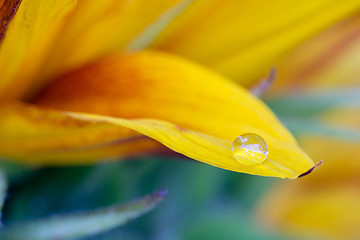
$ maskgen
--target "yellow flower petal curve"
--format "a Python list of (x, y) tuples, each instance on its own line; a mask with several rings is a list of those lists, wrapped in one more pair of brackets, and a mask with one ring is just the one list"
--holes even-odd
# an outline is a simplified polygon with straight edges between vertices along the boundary
[[(149, 5), (147, 0), (120, 1), (112, 0), (80, 0), (75, 7), (75, 0), (23, 0), (18, 13), (9, 28), (7, 36), (0, 52), (0, 71), (2, 75), (0, 83), (0, 96), (11, 98), (22, 98), (30, 96), (55, 75), (63, 73), (113, 52), (128, 50), (152, 26), (157, 24), (161, 26), (160, 34), (164, 28), (168, 29), (157, 39), (157, 31), (153, 36), (154, 42), (149, 47), (183, 55), (196, 60), (229, 76), (245, 85), (249, 85), (271, 67), (282, 54), (325, 27), (351, 14), (360, 4), (357, 0), (336, 1), (322, 0), (303, 2), (278, 0), (274, 1), (227, 1), (155, 0)], [(158, 24), (163, 19), (167, 20), (165, 24)]]
[(0, 104), (0, 156), (20, 160), (29, 164), (36, 165), (40, 164), (53, 165), (76, 164), (91, 163), (95, 161), (124, 157), (162, 150), (160, 144), (138, 133), (126, 128), (123, 128), (104, 123), (95, 123), (74, 119), (65, 115), (61, 112), (17, 102)]
[(135, 0), (131, 1), (119, 0), (59, 0), (23, 0), (15, 17), (10, 25), (0, 51), (0, 71), (2, 75), (0, 82), (0, 96), (15, 99), (23, 99), (33, 95), (45, 83), (55, 75), (68, 71), (114, 51), (124, 50), (129, 43), (157, 19), (177, 5), (182, 0), (160, 0), (154, 1), (149, 5), (147, 0)]
[(64, 18), (75, 5), (75, 0), (22, 0), (18, 10), (14, 18), (9, 25), (6, 35), (1, 44), (0, 53), (0, 70), (1, 74), (0, 85), (0, 97), (5, 98), (17, 98), (25, 92), (36, 74), (43, 66), (42, 64), (57, 35), (56, 35), (64, 22)]
[(252, 82), (265, 75), (269, 68), (274, 66), (286, 52), (323, 29), (340, 20), (355, 13), (360, 6), (360, 2), (356, 0), (335, 1), (329, 0), (300, 1), (292, 0), (276, 0), (268, 1), (264, 0), (248, 1), (229, 0), (227, 1), (212, 0), (208, 1), (196, 1), (163, 32), (151, 47), (157, 49), (185, 56), (208, 66), (245, 85), (249, 86)]
[[(200, 161), (230, 170), (261, 175), (294, 178), (307, 171), (314, 166), (312, 160), (300, 150), (291, 134), (286, 130), (267, 107), (259, 100), (250, 94), (246, 90), (211, 71), (176, 57), (162, 53), (154, 52), (143, 52), (143, 53), (105, 58), (62, 77), (50, 84), (32, 103), (61, 110), (97, 114), (91, 115), (71, 114), (71, 116), (91, 120), (107, 122), (130, 128), (157, 140), (174, 150)], [(263, 164), (251, 167), (241, 165), (231, 156), (230, 147), (232, 142), (239, 134), (254, 133), (263, 137), (267, 143), (269, 148), (268, 158)], [(108, 117), (98, 115), (112, 116)]]
[(68, 71), (115, 51), (125, 51), (129, 45), (161, 17), (182, 5), (183, 0), (152, 0), (150, 5), (148, 0), (134, 0), (130, 1), (120, 0), (80, 0), (78, 4), (67, 20), (67, 24), (60, 32), (61, 37), (56, 42), (56, 47), (53, 48), (51, 55), (46, 64), (46, 71), (39, 73), (42, 78), (60, 74)]

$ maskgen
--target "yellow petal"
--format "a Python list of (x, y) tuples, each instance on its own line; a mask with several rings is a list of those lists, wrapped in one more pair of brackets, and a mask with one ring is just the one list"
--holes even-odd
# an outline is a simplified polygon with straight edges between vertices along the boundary
[(267, 1), (263, 0), (251, 1), (240, 1), (236, 0), (226, 1), (210, 0), (212, 1), (196, 1), (164, 31), (152, 46), (154, 48), (182, 55), (196, 60), (224, 74), (232, 79), (237, 80), (244, 85), (248, 85), (253, 81), (266, 74), (269, 69), (276, 64), (280, 57), (292, 48), (317, 32), (355, 12), (360, 5), (359, 1), (355, 0), (335, 1), (323, 0), (307, 1), (285, 0)]
[(340, 86), (347, 87), (359, 85), (360, 69), (358, 63), (360, 59), (360, 15), (351, 18), (339, 23), (306, 42), (297, 48), (288, 55), (279, 66), (279, 74), (278, 81), (275, 82), (274, 90), (279, 90), (285, 88), (299, 88), (314, 89), (335, 88)]
[(161, 149), (160, 145), (154, 141), (126, 128), (122, 128), (108, 124), (100, 123), (95, 123), (73, 119), (60, 112), (20, 103), (0, 104), (0, 155), (4, 157), (17, 159), (24, 161), (29, 164), (38, 164), (43, 163), (48, 165), (89, 163), (91, 162), (122, 156), (128, 156)]
[(156, 21), (164, 15), (168, 14), (179, 8), (181, 9), (184, 1), (178, 0), (153, 0), (150, 5), (147, 0), (120, 1), (116, 0), (107, 0), (103, 1), (91, 0), (81, 0), (70, 16), (65, 27), (61, 32), (61, 39), (58, 39), (56, 46), (53, 50), (47, 64), (46, 71), (41, 73), (41, 77), (44, 78), (68, 71), (103, 56), (116, 51), (123, 51)]
[(41, 68), (47, 54), (52, 44), (58, 30), (63, 23), (64, 17), (74, 5), (75, 0), (22, 0), (16, 15), (9, 25), (6, 35), (1, 45), (0, 52), (0, 70), (1, 74), (0, 85), (0, 97), (5, 98), (16, 98), (22, 95), (27, 89), (37, 73)]
[(20, 10), (9, 28), (9, 34), (0, 52), (0, 70), (3, 74), (0, 83), (0, 95), (9, 98), (22, 98), (30, 96), (54, 76), (61, 74), (113, 52), (137, 49), (148, 45), (152, 48), (161, 49), (189, 57), (217, 70), (246, 85), (264, 75), (282, 54), (316, 32), (351, 13), (360, 3), (356, 0), (337, 1), (321, 0), (299, 3), (295, 1), (278, 0), (269, 2), (265, 1), (246, 2), (242, 1), (227, 1), (155, 0), (149, 5), (147, 0), (120, 1), (110, 0), (99, 1), (95, 0), (82, 0), (74, 7), (75, 0), (48, 1), (42, 0), (23, 0)]
[[(170, 55), (154, 52), (146, 52), (137, 54), (121, 56), (119, 55), (103, 59), (64, 76), (50, 84), (32, 103), (61, 110), (107, 115), (112, 117), (72, 114), (68, 116), (111, 123), (132, 129), (157, 140), (172, 149), (200, 161), (226, 169), (260, 175), (294, 178), (315, 166), (307, 155), (300, 150), (291, 134), (284, 128), (269, 109), (259, 100), (242, 88), (222, 77), (200, 66)], [(231, 154), (230, 147), (233, 140), (240, 134), (253, 133), (260, 135), (267, 142), (269, 149), (268, 158), (263, 164), (251, 167), (242, 165), (235, 161)]]
[(42, 0), (23, 0), (19, 11), (9, 29), (8, 35), (0, 53), (0, 70), (3, 74), (0, 84), (0, 95), (13, 98), (25, 98), (31, 96), (45, 83), (55, 75), (63, 73), (111, 52), (123, 50), (155, 21), (163, 15), (176, 10), (184, 5), (177, 6), (183, 1), (177, 0), (166, 1), (160, 0), (154, 1), (150, 4), (145, 0), (126, 1), (122, 0), (79, 0), (76, 6), (75, 0), (48, 1)]
[(315, 235), (317, 239), (357, 239), (359, 235), (359, 231), (358, 227), (360, 223), (359, 207), (360, 193), (358, 186), (354, 185), (331, 185), (319, 187), (301, 186), (297, 183), (283, 185), (277, 189), (272, 189), (270, 195), (265, 197), (258, 214), (260, 220), (276, 230), (307, 239), (312, 239)]

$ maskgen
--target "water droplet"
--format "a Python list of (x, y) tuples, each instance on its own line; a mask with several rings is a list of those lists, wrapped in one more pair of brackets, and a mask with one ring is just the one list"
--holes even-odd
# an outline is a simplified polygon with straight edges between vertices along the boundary
[(266, 143), (264, 139), (258, 135), (252, 133), (248, 133), (238, 136), (233, 142), (231, 147), (231, 151), (235, 159), (241, 164), (249, 166), (262, 164), (266, 160), (268, 153), (268, 148)]

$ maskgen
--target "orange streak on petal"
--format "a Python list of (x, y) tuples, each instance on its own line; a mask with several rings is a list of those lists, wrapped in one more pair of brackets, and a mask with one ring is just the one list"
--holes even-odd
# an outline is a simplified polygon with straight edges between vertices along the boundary
[(4, 37), (9, 23), (12, 19), (16, 13), (21, 2), (21, 0), (1, 0), (0, 3), (0, 44), (1, 42), (1, 41)]
[(160, 148), (160, 144), (130, 129), (103, 123), (90, 122), (71, 118), (60, 112), (20, 103), (13, 103), (11, 104), (2, 104), (0, 110), (0, 156), (17, 159), (33, 164), (41, 163), (49, 165), (56, 164), (75, 164), (92, 161), (107, 157), (126, 156)]

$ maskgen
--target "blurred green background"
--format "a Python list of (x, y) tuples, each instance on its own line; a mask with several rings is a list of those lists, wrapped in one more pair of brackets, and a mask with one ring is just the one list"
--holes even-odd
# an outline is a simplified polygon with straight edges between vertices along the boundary
[(269, 232), (259, 224), (252, 214), (254, 206), (271, 185), (279, 181), (286, 181), (231, 172), (180, 157), (144, 157), (123, 161), (104, 163), (92, 166), (44, 168), (33, 171), (28, 171), (20, 166), (8, 165), (6, 169), (10, 177), (10, 190), (6, 200), (3, 218), (5, 224), (18, 221), (28, 220), (51, 216), (57, 214), (92, 209), (116, 203), (128, 201), (163, 188), (168, 189), (168, 197), (151, 212), (123, 226), (106, 233), (84, 239), (117, 239), (140, 240), (144, 239), (169, 240), (186, 239), (190, 240), (207, 239), (220, 239), (224, 240), (241, 239), (287, 239), (286, 237)]

